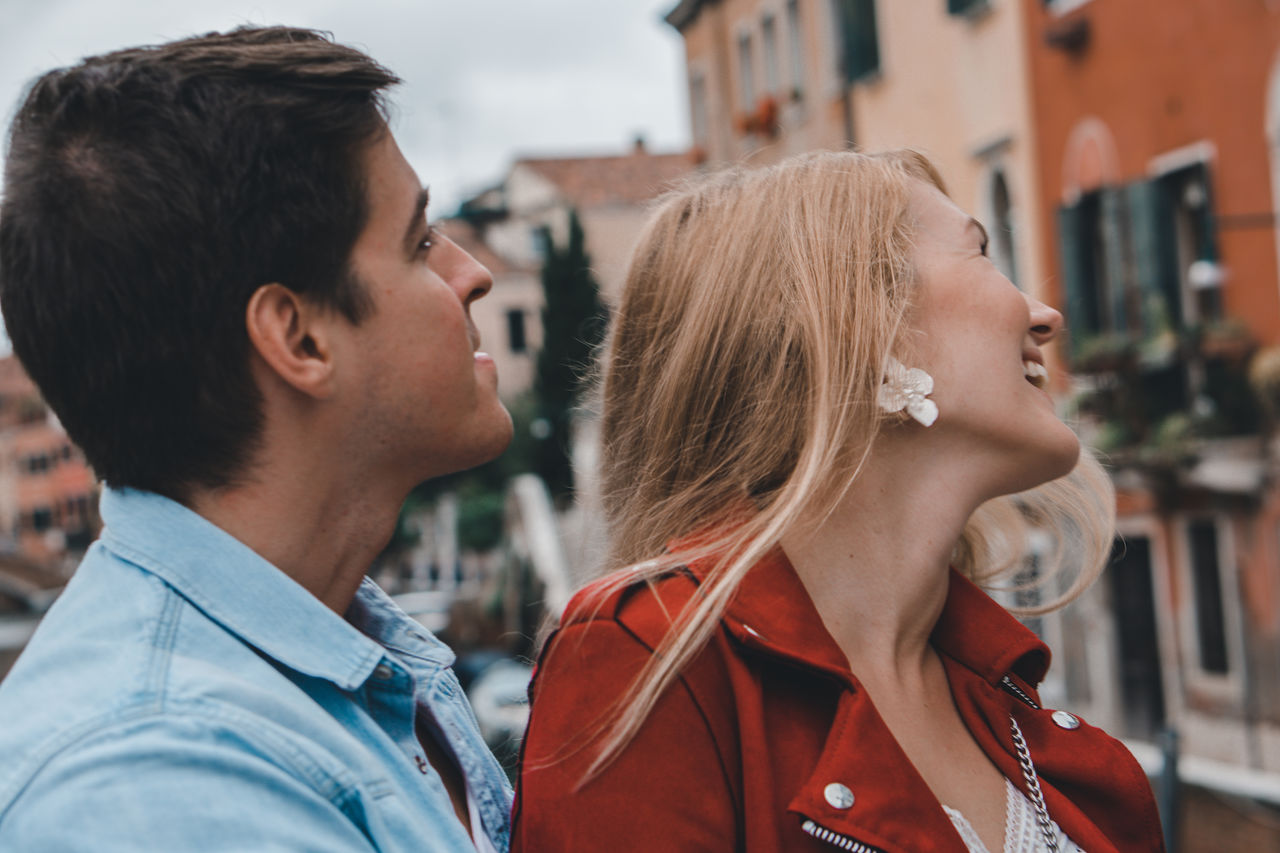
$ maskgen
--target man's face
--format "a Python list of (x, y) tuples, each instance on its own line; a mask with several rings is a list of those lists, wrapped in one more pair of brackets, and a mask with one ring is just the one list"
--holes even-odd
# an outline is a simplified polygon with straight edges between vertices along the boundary
[(388, 130), (365, 153), (369, 217), (351, 253), (352, 270), (373, 301), (374, 310), (360, 325), (351, 327), (347, 361), (340, 366), (362, 409), (354, 413), (351, 446), (366, 449), (380, 473), (395, 480), (406, 479), (410, 484), (477, 465), (498, 456), (513, 435), (510, 417), (497, 397), (497, 375), (493, 359), (479, 350), (479, 338), (469, 315), (469, 304), (487, 294), (493, 283), (489, 272), (461, 248), (428, 227), (425, 212), (425, 192)]

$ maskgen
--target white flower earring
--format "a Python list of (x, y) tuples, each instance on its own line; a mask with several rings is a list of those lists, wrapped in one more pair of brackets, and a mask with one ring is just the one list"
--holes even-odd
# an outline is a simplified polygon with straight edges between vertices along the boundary
[(932, 425), (939, 415), (937, 404), (926, 397), (933, 392), (933, 378), (920, 368), (908, 368), (890, 356), (886, 364), (884, 383), (879, 387), (878, 404), (884, 411), (892, 413), (905, 410), (908, 415), (925, 427)]

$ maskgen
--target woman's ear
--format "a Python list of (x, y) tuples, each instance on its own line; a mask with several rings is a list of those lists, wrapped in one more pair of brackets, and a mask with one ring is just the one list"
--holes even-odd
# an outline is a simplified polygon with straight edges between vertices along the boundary
[(303, 296), (278, 283), (261, 285), (251, 296), (246, 311), (246, 326), (251, 344), (258, 355), (279, 379), (302, 393), (318, 399), (328, 397), (332, 390), (333, 361), (329, 335), (334, 312), (325, 310)]

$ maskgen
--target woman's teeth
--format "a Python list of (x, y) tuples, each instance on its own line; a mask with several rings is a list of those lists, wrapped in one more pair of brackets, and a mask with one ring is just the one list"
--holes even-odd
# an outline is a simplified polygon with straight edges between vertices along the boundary
[(1029, 360), (1024, 360), (1023, 365), (1025, 378), (1037, 388), (1044, 388), (1047, 383), (1048, 375), (1047, 369), (1041, 364), (1037, 362)]

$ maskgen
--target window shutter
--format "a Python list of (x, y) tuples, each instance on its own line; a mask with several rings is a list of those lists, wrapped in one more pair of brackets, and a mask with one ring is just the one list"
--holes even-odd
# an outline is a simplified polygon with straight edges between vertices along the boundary
[(874, 0), (834, 0), (838, 23), (842, 39), (842, 63), (843, 75), (846, 82), (852, 82), (880, 69)]
[(1082, 210), (1078, 205), (1058, 207), (1057, 216), (1061, 284), (1067, 312), (1067, 326), (1072, 332), (1070, 339), (1072, 354), (1076, 354), (1082, 341), (1098, 332), (1095, 312), (1089, 311), (1086, 276), (1083, 260), (1084, 252), (1080, 242), (1084, 238)]
[(1100, 206), (1103, 261), (1102, 269), (1106, 278), (1105, 287), (1100, 289), (1107, 296), (1110, 321), (1110, 328), (1118, 332), (1136, 331), (1136, 318), (1128, 317), (1127, 295), (1129, 291), (1124, 236), (1124, 192), (1122, 188), (1109, 188), (1101, 191)]
[(1176, 268), (1176, 246), (1174, 242), (1172, 216), (1161, 186), (1154, 181), (1138, 181), (1125, 188), (1131, 228), (1134, 270), (1141, 296), (1143, 333), (1145, 337), (1152, 337), (1169, 330), (1182, 329), (1182, 319), (1180, 286)]

